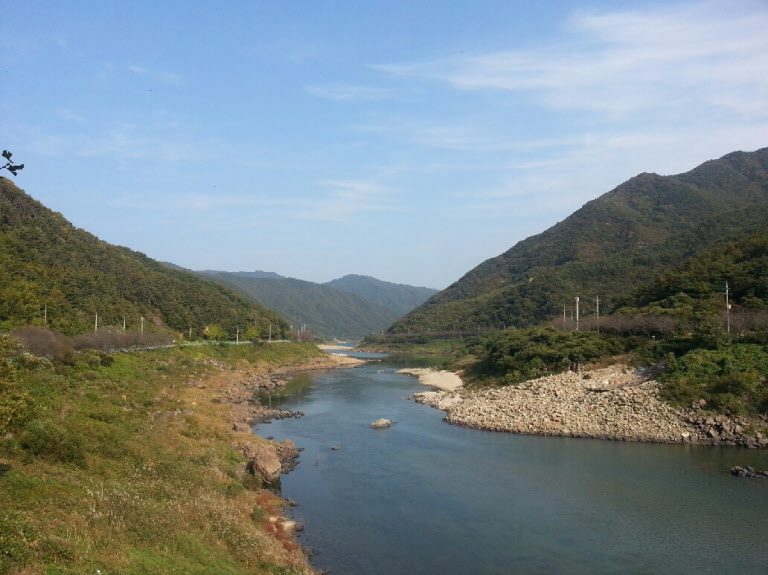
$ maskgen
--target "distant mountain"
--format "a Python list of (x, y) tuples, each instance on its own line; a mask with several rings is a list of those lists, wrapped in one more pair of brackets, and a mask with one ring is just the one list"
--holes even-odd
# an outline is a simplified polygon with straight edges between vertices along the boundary
[(288, 319), (295, 328), (302, 325), (307, 325), (308, 330), (317, 335), (342, 339), (360, 339), (366, 335), (384, 330), (398, 318), (398, 314), (377, 305), (357, 295), (339, 290), (329, 286), (291, 278), (254, 277), (242, 272), (226, 272), (207, 271), (195, 273), (238, 291), (255, 301), (275, 310)]
[(264, 327), (271, 322), (278, 333), (288, 330), (288, 324), (272, 311), (219, 284), (204, 280), (184, 271), (171, 269), (141, 253), (104, 242), (84, 230), (76, 228), (60, 214), (50, 210), (18, 188), (8, 179), (0, 177), (0, 330), (8, 330), (24, 325), (45, 324), (53, 329), (70, 334), (92, 330), (97, 312), (100, 326), (122, 328), (124, 317), (129, 330), (139, 330), (140, 317), (144, 317), (148, 329), (170, 329), (185, 333), (190, 329), (199, 335), (207, 324), (220, 324), (228, 333), (254, 325)]
[(580, 296), (582, 314), (593, 313), (597, 295), (601, 301), (601, 310), (607, 311), (623, 303), (638, 288), (652, 281), (657, 274), (671, 269), (702, 250), (756, 231), (768, 220), (768, 147), (751, 153), (735, 152), (705, 163), (685, 174), (668, 176), (644, 173), (633, 178), (595, 200), (589, 202), (569, 217), (542, 233), (525, 239), (503, 254), (485, 261), (393, 325), (391, 332), (488, 328), (523, 326), (548, 320), (573, 306), (575, 296)]
[[(247, 278), (268, 279), (287, 279), (286, 277), (278, 274), (274, 272), (268, 272), (256, 270), (250, 272), (246, 271), (230, 272), (226, 272), (238, 276)], [(203, 270), (195, 273), (208, 274), (215, 274), (220, 272), (213, 270)]]
[(368, 276), (350, 274), (323, 284), (340, 290), (358, 295), (382, 307), (391, 310), (400, 317), (423, 303), (438, 291), (434, 289), (393, 283), (384, 281)]

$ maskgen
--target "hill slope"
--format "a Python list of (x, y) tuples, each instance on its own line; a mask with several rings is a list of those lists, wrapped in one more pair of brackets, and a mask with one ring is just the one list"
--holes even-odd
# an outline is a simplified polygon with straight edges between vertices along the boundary
[(124, 317), (129, 330), (138, 330), (141, 315), (146, 319), (146, 329), (170, 329), (187, 333), (190, 327), (199, 336), (206, 324), (218, 323), (230, 334), (237, 327), (272, 323), (277, 331), (287, 330), (287, 324), (277, 314), (218, 284), (203, 280), (187, 272), (170, 269), (143, 254), (104, 242), (84, 230), (76, 228), (60, 214), (52, 211), (26, 194), (6, 178), (0, 178), (0, 329), (6, 330), (22, 325), (43, 324), (46, 309), (48, 327), (66, 333), (79, 333), (93, 329), (94, 314), (98, 313), (100, 326), (122, 326)]
[(438, 291), (434, 289), (387, 282), (368, 276), (350, 274), (323, 284), (345, 292), (356, 294), (384, 308), (391, 310), (399, 316), (404, 315), (423, 303)]
[(392, 332), (421, 331), (428, 329), (473, 329), (477, 326), (500, 328), (504, 325), (522, 326), (543, 321), (562, 313), (563, 305), (570, 307), (576, 295), (582, 296), (582, 313), (591, 313), (590, 302), (599, 293), (604, 311), (614, 307), (639, 285), (652, 280), (655, 275), (671, 268), (700, 250), (737, 237), (760, 226), (768, 214), (768, 147), (751, 153), (735, 152), (705, 163), (689, 172), (674, 176), (640, 174), (584, 206), (566, 219), (542, 233), (523, 240), (503, 254), (485, 261), (392, 326)]
[(203, 277), (213, 280), (238, 291), (255, 301), (277, 311), (291, 322), (295, 327), (306, 324), (311, 332), (318, 335), (343, 339), (360, 339), (366, 335), (386, 329), (400, 315), (375, 304), (355, 294), (338, 290), (328, 286), (291, 278), (278, 279), (267, 277), (257, 277), (245, 272), (220, 272), (206, 271), (196, 273)]

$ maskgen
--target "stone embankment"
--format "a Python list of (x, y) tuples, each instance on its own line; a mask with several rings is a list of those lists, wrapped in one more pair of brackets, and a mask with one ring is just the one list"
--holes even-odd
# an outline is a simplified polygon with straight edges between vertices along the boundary
[(427, 392), (414, 394), (415, 400), (446, 411), (445, 422), (467, 427), (524, 434), (549, 435), (647, 442), (729, 444), (756, 447), (768, 447), (768, 440), (758, 433), (750, 432), (744, 422), (736, 418), (703, 415), (700, 405), (688, 410), (674, 408), (658, 398), (660, 384), (651, 378), (651, 373), (622, 366), (612, 366), (585, 373), (566, 372), (528, 381), (515, 386), (452, 392)]

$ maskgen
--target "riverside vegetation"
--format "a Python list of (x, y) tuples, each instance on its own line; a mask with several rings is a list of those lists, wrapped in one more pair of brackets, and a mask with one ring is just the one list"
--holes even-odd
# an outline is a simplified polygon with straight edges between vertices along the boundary
[[(756, 447), (768, 445), (768, 393), (768, 330), (744, 332), (737, 341), (714, 335), (705, 321), (700, 332), (657, 340), (641, 336), (607, 334), (594, 331), (562, 331), (550, 326), (508, 330), (462, 339), (431, 339), (427, 336), (405, 337), (370, 336), (366, 341), (366, 348), (421, 355), (434, 354), (437, 363), (461, 374), (467, 385), (467, 391), (421, 397), (426, 402), (448, 411), (448, 421), (476, 427), (521, 432), (660, 441), (683, 441), (745, 445)], [(610, 377), (598, 371), (613, 366)], [(621, 427), (622, 417), (630, 422)], [(550, 421), (560, 410), (565, 412)], [(471, 401), (480, 398), (474, 408)]]
[(226, 402), (229, 384), (238, 372), (263, 373), (299, 365), (314, 364), (325, 355), (311, 344), (260, 344), (187, 346), (125, 353), (106, 353), (95, 350), (75, 351), (56, 361), (21, 351), (15, 339), (0, 335), (0, 573), (112, 574), (165, 573), (233, 574), (248, 573), (311, 573), (301, 549), (273, 519), (280, 514), (283, 501), (246, 471), (245, 457), (233, 447), (238, 441), (231, 422), (233, 406)]

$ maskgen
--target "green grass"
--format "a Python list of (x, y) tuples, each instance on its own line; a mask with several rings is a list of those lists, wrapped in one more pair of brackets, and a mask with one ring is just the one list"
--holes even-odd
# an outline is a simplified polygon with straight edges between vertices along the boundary
[[(73, 365), (58, 365), (43, 369), (24, 369), (0, 358), (15, 389), (28, 399), (26, 413), (8, 421), (0, 442), (0, 574), (11, 573), (124, 573), (244, 573), (301, 572), (301, 559), (295, 543), (268, 529), (270, 524), (253, 520), (255, 508), (265, 517), (278, 511), (280, 500), (243, 475), (245, 461), (231, 446), (235, 438), (227, 417), (227, 406), (216, 401), (218, 389), (240, 369), (266, 371), (297, 364), (322, 353), (310, 344), (243, 345), (239, 346), (194, 346), (112, 355), (109, 360), (81, 353)], [(187, 384), (191, 381), (206, 383), (205, 389)], [(10, 394), (0, 394), (0, 408)]]

